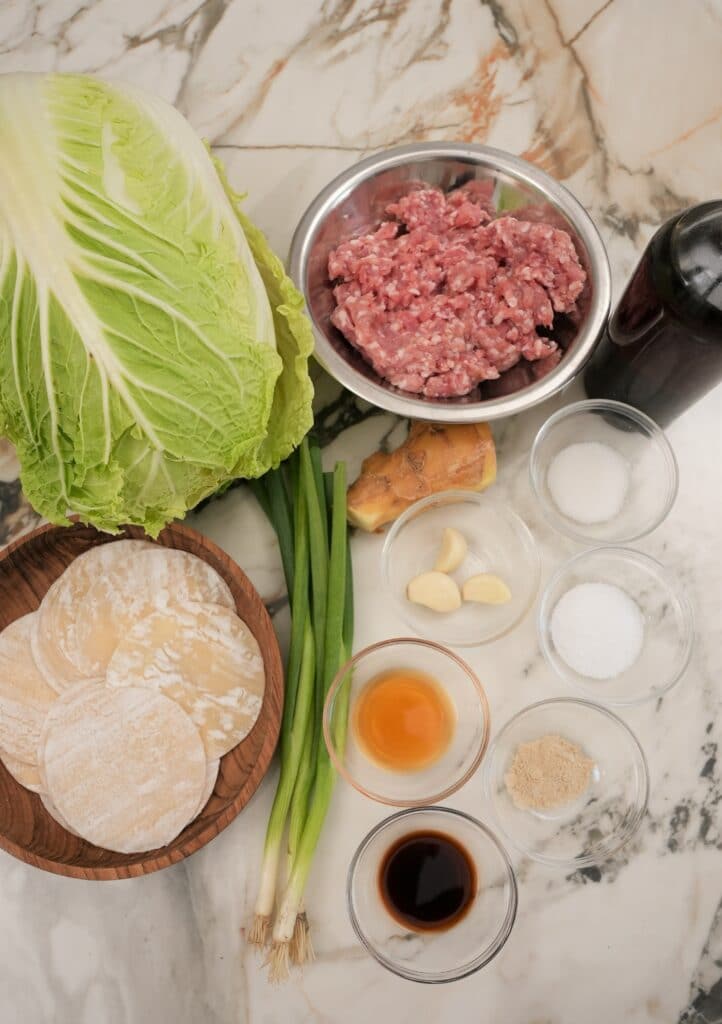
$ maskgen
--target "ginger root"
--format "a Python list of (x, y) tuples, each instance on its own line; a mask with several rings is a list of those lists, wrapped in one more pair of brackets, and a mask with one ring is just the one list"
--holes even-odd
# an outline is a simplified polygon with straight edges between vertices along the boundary
[(348, 490), (348, 518), (351, 523), (367, 531), (374, 531), (393, 521), (414, 502), (428, 495), (450, 489), (481, 491), (494, 482), (496, 475), (496, 452), (490, 429), (487, 423), (442, 425), (425, 422), (414, 422), (404, 443), (391, 453), (376, 452), (363, 461), (361, 474)]

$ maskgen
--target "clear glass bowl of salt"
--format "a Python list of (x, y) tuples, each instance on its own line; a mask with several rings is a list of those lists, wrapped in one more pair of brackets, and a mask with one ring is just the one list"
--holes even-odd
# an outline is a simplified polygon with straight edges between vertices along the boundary
[(694, 634), (692, 610), (687, 599), (674, 578), (663, 565), (651, 557), (627, 548), (599, 547), (579, 554), (561, 566), (547, 584), (539, 605), (538, 628), (540, 645), (547, 662), (556, 674), (582, 694), (600, 703), (615, 706), (631, 705), (662, 696), (682, 677), (691, 657)]
[(675, 456), (663, 431), (645, 414), (623, 403), (610, 400), (586, 400), (567, 406), (550, 417), (538, 432), (530, 456), (531, 483), (546, 518), (555, 529), (578, 541), (596, 544), (626, 544), (651, 532), (666, 518), (677, 495), (678, 471)]

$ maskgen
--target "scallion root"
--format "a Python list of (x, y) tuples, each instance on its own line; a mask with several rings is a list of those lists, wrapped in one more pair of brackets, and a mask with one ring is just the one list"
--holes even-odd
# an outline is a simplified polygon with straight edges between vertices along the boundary
[(254, 916), (253, 922), (248, 934), (248, 940), (249, 944), (261, 947), (265, 946), (267, 941), (270, 925), (270, 917), (267, 915), (263, 915), (256, 913)]
[(293, 963), (300, 966), (315, 961), (315, 955), (311, 938), (310, 926), (306, 912), (302, 910), (296, 917), (293, 934), (290, 945), (290, 956)]
[(269, 966), (269, 980), (274, 984), (287, 980), (289, 973), (289, 942), (285, 941), (281, 942), (274, 942), (269, 955), (267, 962)]

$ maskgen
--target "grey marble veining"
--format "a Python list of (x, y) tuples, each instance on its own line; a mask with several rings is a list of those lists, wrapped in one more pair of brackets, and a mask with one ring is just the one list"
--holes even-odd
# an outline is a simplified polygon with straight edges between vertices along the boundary
[[(668, 564), (688, 590), (695, 607), (698, 642), (684, 680), (660, 701), (623, 712), (646, 750), (652, 779), (649, 812), (635, 840), (614, 859), (567, 876), (519, 858), (520, 914), (508, 946), (487, 970), (457, 985), (429, 989), (394, 979), (366, 957), (354, 938), (344, 910), (344, 876), (352, 850), (384, 811), (339, 784), (307, 893), (318, 960), (286, 985), (274, 989), (243, 937), (252, 909), (274, 771), (244, 813), (209, 846), (185, 863), (145, 879), (99, 884), (53, 878), (0, 854), (0, 1021), (4, 1024), (306, 1024), (504, 1021), (509, 1024), (711, 1024), (722, 1021), (722, 817), (720, 675), (722, 671), (721, 400), (717, 390), (673, 425), (669, 435), (680, 462), (680, 495), (666, 523), (637, 546)], [(406, 140), (452, 138), (487, 142), (526, 156), (565, 182), (590, 210), (608, 246), (617, 294), (649, 236), (665, 217), (690, 202), (720, 193), (722, 7), (718, 0), (342, 0), (263, 3), (252, 0), (6, 0), (0, 7), (0, 69), (89, 71), (142, 84), (178, 105), (226, 163), (233, 186), (248, 193), (247, 209), (282, 255), (303, 208), (332, 175), (373, 149)], [(274, 535), (245, 487), (240, 485), (195, 513), (190, 521), (221, 544), (247, 570), (273, 611), (282, 640), (289, 626)], [(513, 635), (467, 655), (487, 688), (496, 727), (532, 700), (566, 693), (542, 662), (531, 614)], [(526, 459), (535, 432), (552, 410), (580, 394), (578, 386), (544, 407), (494, 426), (499, 458), (498, 495), (512, 502), (540, 540), (545, 574), (577, 548), (547, 528), (528, 488)], [(330, 460), (343, 456), (355, 474), (365, 454), (403, 439), (404, 424), (361, 403), (319, 375), (317, 429)], [(391, 605), (378, 594), (379, 537), (355, 536), (357, 646), (404, 631)], [(0, 545), (35, 525), (36, 517), (22, 497), (12, 451), (0, 443)], [(481, 782), (476, 777), (448, 803), (486, 818)]]

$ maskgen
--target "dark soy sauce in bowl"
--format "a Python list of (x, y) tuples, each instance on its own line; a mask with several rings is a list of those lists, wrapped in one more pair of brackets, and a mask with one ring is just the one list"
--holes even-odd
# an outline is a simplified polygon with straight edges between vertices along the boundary
[(379, 872), (379, 888), (384, 905), (393, 918), (406, 927), (418, 931), (437, 931), (450, 928), (463, 918), (472, 903), (477, 890), (476, 870), (467, 851), (454, 839), (444, 833), (433, 831), (420, 831), (407, 834), (393, 844), (384, 856)]

